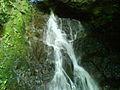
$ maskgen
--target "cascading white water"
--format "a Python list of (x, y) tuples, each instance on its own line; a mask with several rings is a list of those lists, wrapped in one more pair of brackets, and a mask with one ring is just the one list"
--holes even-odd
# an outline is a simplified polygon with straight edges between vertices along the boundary
[[(50, 17), (47, 23), (47, 31), (46, 29), (44, 39), (45, 44), (49, 45), (48, 46), (53, 48), (54, 52), (53, 52), (54, 54), (53, 55), (55, 63), (55, 73), (54, 77), (50, 83), (49, 82), (48, 89), (46, 90), (99, 90), (98, 86), (96, 84), (92, 78), (90, 76), (82, 67), (78, 65), (76, 57), (74, 53), (73, 47), (72, 44), (74, 42), (69, 42), (71, 41), (67, 39), (67, 34), (59, 28), (59, 25), (57, 24), (57, 20), (53, 13), (51, 13)], [(68, 76), (63, 67), (63, 59), (64, 61), (62, 51), (65, 51), (66, 53), (69, 57), (72, 62), (74, 70), (73, 68), (73, 80)]]

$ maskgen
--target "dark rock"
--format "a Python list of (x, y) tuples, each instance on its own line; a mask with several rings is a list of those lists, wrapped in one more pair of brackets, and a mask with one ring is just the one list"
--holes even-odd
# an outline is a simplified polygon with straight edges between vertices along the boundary
[(119, 70), (120, 66), (120, 62), (119, 59), (120, 61), (120, 56), (119, 55), (115, 55), (113, 56), (109, 56), (105, 58), (102, 64), (102, 68), (101, 69), (105, 74), (107, 78), (111, 78), (118, 79), (120, 78), (120, 68)]
[(89, 58), (95, 56), (99, 56), (104, 57), (106, 53), (106, 49), (105, 48), (100, 42), (93, 38), (87, 37), (83, 38), (79, 38), (75, 40), (74, 45), (75, 51), (77, 56), (82, 56), (80, 57), (87, 58), (88, 57)]

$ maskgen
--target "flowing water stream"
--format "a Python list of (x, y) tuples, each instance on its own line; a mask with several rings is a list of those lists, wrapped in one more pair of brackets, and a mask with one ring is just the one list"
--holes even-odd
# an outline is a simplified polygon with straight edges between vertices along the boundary
[[(99, 90), (99, 88), (98, 87), (94, 81), (90, 76), (87, 71), (84, 70), (84, 68), (78, 65), (76, 57), (74, 51), (73, 45), (73, 41), (74, 41), (72, 37), (73, 37), (71, 30), (70, 31), (69, 30), (70, 34), (72, 40), (70, 40), (67, 38), (67, 34), (62, 30), (62, 23), (57, 24), (59, 23), (58, 22), (57, 18), (54, 15), (52, 12), (47, 23), (47, 30), (45, 32), (44, 39), (44, 43), (49, 47), (53, 48), (53, 57), (55, 64), (55, 74), (52, 80), (48, 85), (47, 87), (48, 89), (46, 90)], [(69, 56), (68, 61), (69, 59), (72, 63), (73, 67), (73, 81), (70, 77), (66, 72), (66, 71), (63, 67), (64, 62), (63, 53), (64, 52)]]

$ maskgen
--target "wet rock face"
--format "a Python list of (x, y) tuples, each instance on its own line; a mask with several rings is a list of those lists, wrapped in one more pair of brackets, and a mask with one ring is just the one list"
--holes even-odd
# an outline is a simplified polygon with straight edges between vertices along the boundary
[[(120, 53), (119, 44), (119, 36), (120, 34), (118, 30), (119, 30), (119, 24), (118, 26), (119, 21), (118, 16), (119, 18), (118, 9), (118, 5), (116, 1), (115, 2), (111, 1), (87, 0), (87, 2), (80, 2), (80, 0), (55, 0), (48, 0), (49, 2), (50, 3), (45, 2), (36, 4), (39, 9), (41, 11), (49, 13), (49, 9), (50, 7), (53, 8), (54, 12), (60, 17), (69, 18), (68, 22), (71, 22), (71, 18), (72, 20), (73, 18), (81, 21), (84, 23), (85, 21), (88, 25), (89, 24), (87, 28), (85, 26), (85, 31), (81, 32), (79, 32), (77, 28), (76, 29), (76, 31), (74, 31), (74, 35), (77, 31), (78, 33), (76, 40), (74, 42), (74, 47), (76, 55), (78, 59), (78, 60), (83, 67), (98, 81), (101, 86), (109, 86), (114, 90), (115, 88), (113, 87), (119, 86), (119, 72), (120, 74), (118, 67), (119, 69), (119, 51)], [(66, 25), (65, 32), (69, 34), (69, 30), (68, 32), (69, 27), (67, 26)], [(74, 24), (70, 24), (74, 27), (77, 27), (75, 22), (73, 20)], [(116, 85), (112, 84), (111, 83), (110, 85), (111, 81), (116, 81)], [(68, 67), (70, 67), (73, 65), (69, 64)], [(68, 37), (69, 39), (71, 38), (69, 37)], [(82, 34), (82, 38), (81, 36)]]
[[(42, 88), (44, 89), (47, 83), (53, 78), (54, 74), (54, 64), (51, 60), (47, 60), (47, 56), (48, 52), (47, 53), (47, 48), (43, 42), (44, 29), (46, 29), (46, 23), (48, 19), (49, 15), (43, 13), (39, 11), (35, 11), (35, 13), (33, 13), (31, 22), (30, 23), (26, 28), (26, 33), (25, 37), (27, 42), (28, 48), (28, 52), (26, 56), (27, 57), (21, 58), (17, 58), (13, 68), (14, 72), (12, 73), (16, 74), (17, 78), (14, 78), (10, 81), (15, 80), (17, 84), (18, 82), (18, 89), (23, 90), (25, 87), (25, 90), (42, 90)], [(27, 61), (23, 63), (19, 61), (23, 59)], [(9, 85), (11, 86), (12, 90), (16, 90), (17, 89), (13, 88), (12, 87), (13, 84)], [(23, 65), (27, 67), (22, 67)]]
[(76, 52), (77, 55), (79, 52), (82, 57), (89, 56), (87, 57), (94, 56), (104, 56), (106, 52), (105, 48), (104, 47), (100, 42), (93, 38), (89, 37), (84, 37), (86, 38), (77, 38), (79, 39), (75, 40), (74, 45)]
[(103, 78), (104, 80), (104, 76), (102, 72), (101, 74), (100, 67), (102, 68), (101, 66), (103, 59), (105, 56), (105, 55), (107, 52), (105, 48), (102, 44), (103, 43), (101, 43), (97, 40), (91, 37), (88, 37), (86, 31), (84, 31), (84, 35), (86, 32), (86, 36), (81, 38), (81, 37), (78, 36), (76, 40), (74, 42), (74, 48), (77, 58), (78, 56), (78, 61), (80, 65), (81, 65), (90, 73), (93, 78), (95, 78), (99, 83)]
[(50, 61), (52, 60), (47, 60), (47, 56), (48, 52), (47, 53), (47, 48), (43, 42), (44, 29), (46, 29), (46, 23), (48, 19), (49, 15), (45, 14), (41, 12), (37, 11), (33, 16), (33, 19), (31, 24), (32, 28), (31, 27), (32, 31), (27, 33), (31, 33), (31, 37), (29, 38), (28, 42), (30, 46), (30, 50), (31, 50), (30, 56), (34, 58), (31, 61), (34, 66), (33, 66), (36, 73), (35, 77), (36, 76), (40, 80), (38, 84), (40, 84), (37, 86), (36, 87), (36, 88), (40, 88), (40, 86), (41, 86), (42, 89), (42, 84), (44, 88), (46, 83), (47, 84), (53, 77), (54, 73), (54, 66), (53, 62)]
[[(102, 71), (104, 71), (105, 74), (106, 72), (106, 76), (109, 78), (113, 78), (112, 77), (116, 79), (120, 78), (120, 69), (119, 71), (120, 65), (119, 67), (120, 63), (119, 59), (120, 59), (119, 55), (113, 55), (105, 57), (103, 63), (102, 68), (103, 66)], [(107, 74), (107, 73), (108, 73), (109, 74)]]
[[(119, 81), (120, 75), (119, 64), (120, 66), (119, 57), (120, 59), (119, 53), (117, 54), (115, 54), (115, 52), (110, 53), (109, 50), (110, 49), (107, 49), (104, 43), (104, 41), (100, 41), (100, 39), (94, 37), (92, 30), (90, 30), (86, 28), (84, 32), (86, 35), (87, 36), (83, 37), (78, 36), (74, 42), (74, 48), (76, 55), (78, 58), (78, 60), (79, 64), (83, 66), (99, 84), (100, 86), (104, 88), (106, 85), (110, 90), (114, 89), (118, 89), (119, 87), (120, 82)], [(116, 82), (116, 84), (111, 84), (112, 82)], [(80, 57), (82, 58), (79, 58)]]

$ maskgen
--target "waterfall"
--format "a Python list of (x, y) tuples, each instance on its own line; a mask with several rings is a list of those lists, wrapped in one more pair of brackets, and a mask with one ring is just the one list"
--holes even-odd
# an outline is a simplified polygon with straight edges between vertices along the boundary
[[(98, 86), (96, 84), (92, 78), (90, 76), (87, 71), (85, 71), (83, 67), (79, 66), (74, 52), (73, 45), (73, 41), (75, 40), (70, 40), (67, 38), (67, 34), (62, 30), (62, 23), (59, 23), (58, 25), (57, 19), (54, 15), (52, 12), (47, 23), (47, 30), (45, 32), (44, 39), (44, 43), (49, 47), (53, 49), (53, 56), (52, 56), (54, 60), (55, 64), (55, 74), (53, 78), (49, 84), (48, 84), (47, 88), (49, 88), (46, 90), (99, 90)], [(66, 72), (63, 67), (64, 60), (63, 55), (63, 51), (67, 53), (64, 54), (67, 54), (69, 56), (68, 60), (72, 60), (71, 61), (73, 65), (73, 81)], [(72, 37), (71, 33), (70, 33), (71, 39)], [(71, 32), (71, 31), (72, 30), (68, 31)]]

